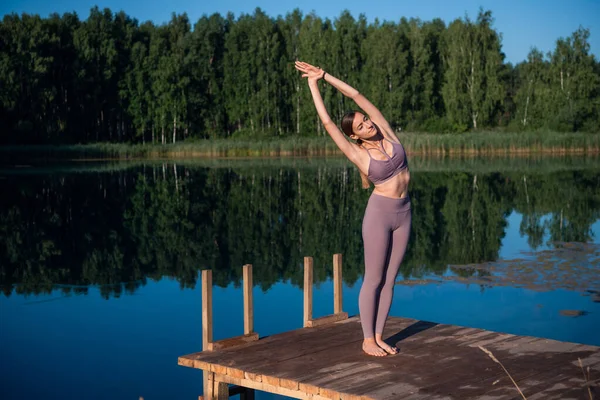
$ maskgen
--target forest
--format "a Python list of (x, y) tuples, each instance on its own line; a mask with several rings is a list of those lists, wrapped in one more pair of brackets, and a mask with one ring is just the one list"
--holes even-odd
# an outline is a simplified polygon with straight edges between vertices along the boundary
[[(311, 62), (356, 87), (381, 109), (395, 129), (414, 132), (430, 132), (509, 131), (599, 132), (600, 122), (600, 63), (590, 51), (590, 31), (582, 27), (565, 38), (557, 38), (555, 48), (545, 55), (533, 46), (526, 60), (513, 65), (505, 61), (502, 49), (502, 34), (495, 29), (492, 12), (481, 9), (475, 19), (464, 17), (453, 21), (408, 19), (368, 22), (364, 14), (356, 18), (346, 10), (333, 20), (294, 10), (283, 16), (271, 17), (258, 8), (251, 14), (204, 15), (194, 23), (184, 14), (172, 14), (169, 23), (140, 22), (124, 13), (94, 7), (84, 21), (76, 13), (54, 14), (46, 18), (28, 14), (6, 14), (0, 24), (0, 145), (86, 144), (90, 143), (165, 144), (191, 140), (239, 138), (257, 140), (291, 137), (317, 137), (326, 135), (312, 104), (308, 88), (292, 65), (296, 58)], [(354, 105), (323, 83), (324, 99), (335, 121)]]

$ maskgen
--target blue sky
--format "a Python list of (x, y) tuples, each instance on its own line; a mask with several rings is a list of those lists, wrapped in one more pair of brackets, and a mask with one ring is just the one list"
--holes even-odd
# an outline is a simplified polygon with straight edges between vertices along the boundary
[(319, 16), (334, 19), (346, 8), (356, 17), (363, 12), (370, 23), (375, 19), (397, 21), (402, 17), (415, 17), (426, 21), (438, 17), (448, 22), (466, 15), (475, 18), (480, 7), (492, 10), (496, 29), (503, 37), (503, 49), (507, 61), (515, 63), (524, 60), (533, 45), (545, 53), (552, 50), (558, 38), (570, 36), (580, 25), (591, 30), (591, 52), (600, 60), (600, 0), (394, 0), (369, 1), (345, 0), (306, 0), (301, 3), (281, 0), (202, 0), (198, 1), (182, 0), (161, 1), (137, 0), (4, 0), (0, 6), (0, 13), (23, 12), (39, 14), (44, 17), (53, 12), (61, 13), (75, 11), (83, 19), (87, 18), (90, 8), (97, 4), (100, 8), (107, 7), (114, 11), (123, 10), (129, 15), (141, 21), (151, 20), (158, 24), (168, 21), (172, 12), (181, 13), (186, 12), (193, 23), (204, 14), (219, 13), (223, 15), (230, 11), (238, 16), (242, 13), (252, 13), (257, 6), (272, 17), (283, 15), (297, 7), (305, 13), (313, 11)]

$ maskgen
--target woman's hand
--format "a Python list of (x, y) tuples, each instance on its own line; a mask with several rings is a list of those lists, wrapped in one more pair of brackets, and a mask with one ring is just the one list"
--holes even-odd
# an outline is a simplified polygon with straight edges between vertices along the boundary
[(320, 68), (304, 62), (296, 61), (295, 63), (295, 67), (298, 71), (302, 72), (302, 78), (308, 78), (309, 83), (313, 82), (317, 82), (318, 80), (323, 78), (325, 71)]

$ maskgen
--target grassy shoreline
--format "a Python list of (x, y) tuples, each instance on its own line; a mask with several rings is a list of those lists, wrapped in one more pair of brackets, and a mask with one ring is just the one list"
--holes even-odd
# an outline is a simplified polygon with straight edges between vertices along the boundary
[[(301, 137), (292, 137), (283, 139), (223, 139), (192, 141), (161, 145), (123, 144), (103, 143), (76, 145), (4, 146), (0, 147), (0, 157), (14, 159), (27, 158), (90, 159), (181, 158), (212, 157), (269, 157), (292, 156), (318, 156), (341, 155), (334, 142), (328, 137), (309, 138)], [(584, 154), (600, 154), (600, 133), (565, 133), (543, 132), (513, 133), (499, 132), (478, 132), (457, 134), (401, 133), (399, 136), (409, 155), (442, 157), (449, 156), (503, 156), (540, 154), (549, 155)]]
[[(207, 157), (201, 158), (96, 160), (64, 160), (48, 163), (23, 163), (16, 165), (0, 165), (0, 177), (11, 175), (34, 175), (52, 173), (100, 173), (124, 171), (137, 168), (167, 168), (170, 172), (173, 167), (192, 168), (227, 169), (243, 171), (252, 171), (282, 169), (309, 170), (323, 168), (350, 168), (359, 180), (358, 171), (346, 157), (342, 156), (326, 157), (250, 157), (228, 158)], [(554, 172), (600, 170), (600, 155), (566, 155), (549, 157), (541, 155), (527, 157), (447, 157), (443, 158), (416, 156), (409, 158), (411, 173), (431, 172), (448, 173), (458, 172), (473, 173), (483, 173), (500, 172), (504, 173), (523, 172), (530, 174)]]

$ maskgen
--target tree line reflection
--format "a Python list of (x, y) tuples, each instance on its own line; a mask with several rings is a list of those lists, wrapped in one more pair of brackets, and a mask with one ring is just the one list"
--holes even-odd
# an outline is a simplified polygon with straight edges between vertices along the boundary
[[(172, 164), (147, 165), (123, 170), (94, 172), (4, 176), (0, 216), (0, 285), (5, 295), (47, 293), (59, 287), (67, 294), (87, 293), (89, 286), (98, 286), (105, 298), (135, 291), (149, 279), (175, 278), (183, 288), (194, 288), (202, 268), (213, 268), (213, 281), (220, 286), (241, 283), (242, 264), (254, 264), (254, 283), (265, 290), (283, 279), (301, 287), (303, 257), (309, 255), (315, 258), (314, 280), (323, 283), (331, 274), (331, 260), (334, 253), (344, 253), (344, 281), (352, 286), (363, 274), (361, 226), (364, 209), (370, 192), (361, 189), (355, 168), (338, 163), (299, 168), (251, 166), (216, 168)], [(400, 271), (404, 278), (446, 273), (449, 264), (468, 264), (497, 260), (509, 216), (513, 211), (524, 215), (519, 230), (533, 250), (551, 241), (584, 242), (592, 239), (592, 224), (600, 218), (600, 174), (597, 168), (546, 172), (542, 170), (483, 173), (459, 171), (413, 171), (410, 191), (413, 207), (413, 229), (407, 254)], [(468, 276), (479, 272), (460, 268), (457, 273)]]

